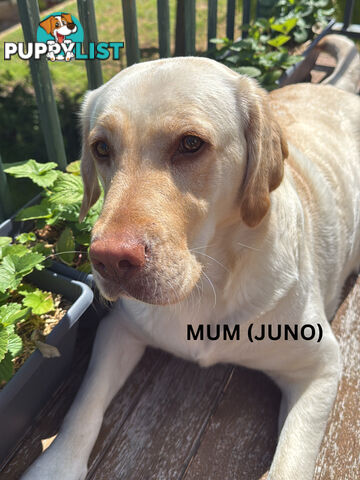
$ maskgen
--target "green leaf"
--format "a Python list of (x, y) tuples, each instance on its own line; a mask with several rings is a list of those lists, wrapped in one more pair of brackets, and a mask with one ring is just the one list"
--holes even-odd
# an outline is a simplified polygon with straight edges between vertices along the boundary
[(268, 42), (267, 43), (272, 46), (277, 48), (289, 41), (291, 37), (287, 35), (279, 35), (274, 38), (275, 39), (268, 40)]
[(0, 381), (4, 381), (6, 382), (10, 380), (13, 375), (14, 369), (14, 367), (12, 361), (12, 357), (10, 353), (7, 353), (3, 360), (0, 363)]
[(260, 76), (262, 72), (258, 68), (249, 66), (244, 66), (240, 67), (237, 67), (233, 68), (233, 70), (240, 74), (246, 75), (250, 77), (256, 77)]
[(80, 175), (80, 160), (76, 161), (74, 161), (67, 165), (66, 167), (66, 171), (74, 175)]
[(0, 305), (1, 305), (6, 302), (6, 300), (11, 296), (8, 294), (4, 293), (0, 293)]
[(16, 323), (26, 318), (30, 313), (30, 309), (28, 308), (23, 309), (21, 304), (15, 303), (11, 303), (4, 305), (0, 306), (0, 316), (1, 322), (3, 326), (8, 326)]
[(16, 288), (21, 282), (21, 278), (18, 278), (16, 274), (16, 269), (12, 259), (7, 255), (0, 266), (0, 292), (4, 293), (8, 290), (12, 290)]
[(14, 357), (20, 353), (23, 345), (21, 337), (15, 333), (11, 333), (9, 336), (8, 343), (8, 350), (12, 355)]
[(65, 205), (74, 204), (78, 203), (80, 205), (82, 201), (83, 193), (83, 184), (81, 178), (77, 176), (60, 172), (59, 176), (52, 189), (52, 193), (49, 195), (49, 199), (50, 203), (55, 204), (60, 204)]
[(0, 236), (0, 247), (2, 247), (8, 245), (12, 243), (12, 238), (10, 237)]
[(0, 248), (0, 259), (4, 258), (6, 256), (11, 255), (15, 255), (20, 257), (25, 255), (30, 252), (29, 251), (28, 247), (24, 245), (12, 244), (14, 245), (9, 245)]
[(295, 17), (288, 19), (281, 23), (271, 25), (271, 29), (282, 33), (286, 35), (295, 27), (298, 21), (299, 20)]
[(44, 269), (42, 263), (45, 258), (42, 254), (38, 253), (31, 252), (26, 255), (19, 257), (18, 256), (10, 255), (5, 258), (3, 264), (8, 258), (11, 259), (15, 267), (16, 274), (24, 276), (32, 272), (34, 268), (40, 270)]
[(72, 231), (70, 227), (66, 227), (61, 234), (56, 244), (56, 252), (59, 253), (59, 257), (65, 264), (71, 265), (73, 262), (75, 254), (74, 249), (75, 251), (75, 244), (74, 237)]
[(38, 289), (34, 290), (36, 291), (26, 294), (23, 300), (23, 304), (31, 309), (33, 314), (40, 315), (47, 313), (55, 308), (53, 300), (51, 293), (42, 291)]
[(28, 178), (32, 180), (37, 185), (44, 188), (52, 186), (57, 178), (58, 172), (53, 169), (57, 167), (57, 164), (53, 162), (44, 163), (44, 164), (36, 162), (35, 160), (31, 159), (21, 165), (7, 168), (5, 172), (17, 178)]
[(8, 332), (4, 326), (0, 325), (0, 360), (1, 362), (4, 358), (8, 350)]
[(31, 232), (26, 232), (21, 234), (16, 237), (16, 241), (22, 244), (28, 243), (36, 240), (36, 236), (35, 233)]
[(22, 221), (35, 219), (46, 218), (50, 218), (52, 215), (52, 213), (47, 200), (43, 201), (38, 205), (31, 206), (21, 210), (16, 217), (17, 222), (18, 221)]

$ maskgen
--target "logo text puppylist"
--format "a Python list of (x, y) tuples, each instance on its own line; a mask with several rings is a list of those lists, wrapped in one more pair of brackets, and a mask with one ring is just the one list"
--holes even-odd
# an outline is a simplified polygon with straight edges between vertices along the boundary
[(89, 43), (87, 53), (84, 53), (83, 47), (84, 31), (78, 19), (70, 14), (62, 12), (56, 12), (44, 18), (39, 24), (37, 31), (37, 42), (24, 44), (23, 42), (4, 42), (4, 60), (10, 60), (15, 55), (24, 60), (33, 59), (38, 59), (45, 54), (50, 61), (64, 61), (68, 62), (73, 59), (84, 60), (88, 59), (92, 60), (96, 59), (105, 60), (111, 57), (115, 60), (118, 60), (120, 56), (120, 49), (124, 47), (124, 42), (107, 42)]

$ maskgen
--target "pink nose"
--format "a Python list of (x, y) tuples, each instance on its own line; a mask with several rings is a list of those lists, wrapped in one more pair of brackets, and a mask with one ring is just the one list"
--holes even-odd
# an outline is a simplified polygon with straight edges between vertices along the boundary
[(134, 236), (126, 234), (120, 234), (119, 236), (105, 237), (94, 241), (91, 245), (89, 254), (93, 266), (104, 278), (117, 281), (121, 279), (130, 273), (133, 273), (145, 265), (145, 246)]

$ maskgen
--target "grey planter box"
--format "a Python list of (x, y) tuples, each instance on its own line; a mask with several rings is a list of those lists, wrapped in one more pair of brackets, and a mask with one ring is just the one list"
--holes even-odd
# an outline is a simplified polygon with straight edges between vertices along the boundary
[(71, 363), (76, 339), (77, 330), (80, 318), (91, 304), (93, 299), (93, 291), (85, 284), (68, 278), (48, 270), (36, 271), (27, 277), (31, 282), (40, 288), (53, 292), (61, 294), (73, 304), (59, 323), (47, 337), (47, 343), (56, 346), (60, 352), (61, 356), (57, 358), (45, 359), (37, 349), (0, 392), (0, 423), (1, 427), (0, 444), (0, 464), (14, 450), (38, 413), (51, 395), (59, 385), (67, 373)]

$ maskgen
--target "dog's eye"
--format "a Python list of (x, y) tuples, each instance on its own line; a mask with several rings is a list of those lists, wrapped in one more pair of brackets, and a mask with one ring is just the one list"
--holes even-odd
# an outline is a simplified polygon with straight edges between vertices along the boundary
[(63, 25), (66, 25), (67, 23), (64, 19), (63, 21)]
[(108, 158), (110, 154), (110, 149), (107, 143), (103, 141), (98, 141), (93, 145), (93, 149), (96, 156), (103, 159)]
[(200, 149), (204, 142), (199, 137), (192, 135), (188, 135), (183, 137), (180, 143), (179, 150), (182, 153), (194, 153), (198, 151)]
[(59, 27), (60, 26), (59, 22), (56, 22), (55, 27)]

